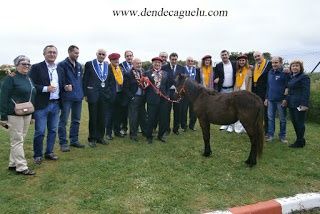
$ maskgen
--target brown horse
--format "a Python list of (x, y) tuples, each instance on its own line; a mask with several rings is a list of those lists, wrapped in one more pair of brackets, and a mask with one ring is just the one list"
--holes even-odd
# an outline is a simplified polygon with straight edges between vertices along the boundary
[(212, 90), (207, 89), (193, 80), (179, 74), (175, 79), (178, 96), (186, 96), (193, 105), (194, 111), (199, 121), (202, 131), (204, 143), (204, 156), (210, 156), (212, 152), (210, 145), (210, 124), (225, 125), (232, 124), (239, 120), (244, 127), (250, 139), (251, 144), (251, 148), (249, 156), (245, 163), (251, 167), (255, 165), (256, 163), (257, 156), (261, 156), (263, 150), (264, 138), (264, 130), (263, 126), (264, 108), (263, 104), (260, 98), (251, 92), (245, 91), (241, 91), (223, 94)]

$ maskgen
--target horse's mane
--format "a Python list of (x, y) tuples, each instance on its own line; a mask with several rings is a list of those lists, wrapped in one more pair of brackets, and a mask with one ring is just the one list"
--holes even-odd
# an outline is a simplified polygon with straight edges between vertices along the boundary
[(192, 79), (189, 78), (185, 80), (187, 85), (189, 89), (189, 93), (194, 96), (196, 97), (201, 94), (216, 95), (218, 92), (213, 89), (209, 89), (205, 87), (201, 84)]

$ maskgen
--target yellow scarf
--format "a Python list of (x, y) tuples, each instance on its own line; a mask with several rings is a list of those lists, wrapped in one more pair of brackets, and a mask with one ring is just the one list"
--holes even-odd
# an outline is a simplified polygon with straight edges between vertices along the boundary
[(237, 69), (236, 76), (236, 88), (239, 89), (240, 89), (243, 84), (243, 82), (247, 74), (248, 70), (247, 66), (246, 66), (242, 68), (241, 67), (238, 71)]
[(122, 85), (123, 83), (123, 76), (121, 70), (119, 66), (116, 68), (111, 64), (112, 71), (114, 75), (116, 81), (118, 85)]
[(254, 73), (254, 78), (253, 80), (255, 84), (261, 75), (264, 67), (265, 67), (266, 63), (266, 59), (263, 59), (262, 63), (258, 66), (258, 65), (255, 66)]
[(203, 73), (204, 81), (206, 87), (209, 87), (209, 84), (211, 72), (211, 66), (205, 67), (207, 66), (203, 66), (202, 69)]

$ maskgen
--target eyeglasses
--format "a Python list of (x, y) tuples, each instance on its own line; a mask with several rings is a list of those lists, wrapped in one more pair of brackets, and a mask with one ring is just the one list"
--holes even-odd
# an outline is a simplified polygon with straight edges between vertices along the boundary
[(32, 65), (28, 63), (20, 63), (20, 65), (27, 67), (27, 66), (30, 67)]
[(98, 53), (98, 55), (102, 56), (106, 56), (105, 55), (104, 53)]

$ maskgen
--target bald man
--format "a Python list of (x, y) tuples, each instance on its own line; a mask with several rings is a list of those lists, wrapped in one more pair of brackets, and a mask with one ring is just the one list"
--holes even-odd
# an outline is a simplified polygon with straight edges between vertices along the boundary
[[(262, 53), (258, 51), (255, 51), (253, 55), (255, 60), (255, 64), (253, 74), (252, 88), (252, 92), (256, 94), (261, 98), (262, 102), (264, 102), (266, 95), (268, 77), (268, 73), (272, 67), (271, 63), (270, 61), (265, 59)], [(267, 136), (268, 130), (268, 124), (267, 107), (265, 107), (264, 116), (264, 125), (265, 133)]]
[(130, 139), (134, 142), (138, 142), (137, 131), (140, 123), (142, 133), (145, 133), (146, 120), (145, 99), (145, 95), (144, 91), (139, 83), (144, 71), (143, 71), (141, 59), (135, 58), (132, 62), (132, 69), (128, 72), (124, 74), (124, 85), (123, 89), (124, 93), (124, 97), (128, 100), (129, 106), (129, 113), (128, 113), (130, 132)]

